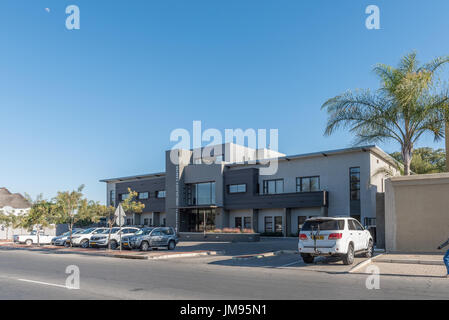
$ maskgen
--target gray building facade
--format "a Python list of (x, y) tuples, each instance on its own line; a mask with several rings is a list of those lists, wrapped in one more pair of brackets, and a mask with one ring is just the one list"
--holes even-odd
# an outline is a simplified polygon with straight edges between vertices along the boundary
[[(296, 235), (305, 219), (312, 216), (352, 216), (371, 225), (376, 217), (376, 193), (384, 192), (386, 176), (382, 173), (378, 173), (378, 168), (387, 167), (394, 171), (399, 169), (396, 161), (376, 146), (359, 147), (288, 156), (271, 150), (256, 150), (231, 143), (221, 145), (220, 152), (212, 152), (206, 157), (198, 150), (186, 150), (182, 149), (166, 151), (166, 172), (128, 177), (100, 180), (107, 183), (107, 204), (116, 205), (126, 197), (129, 187), (139, 193), (139, 201), (145, 204), (144, 213), (127, 215), (127, 223), (137, 225), (160, 225), (173, 226), (180, 232), (228, 231), (227, 228), (284, 236)], [(265, 176), (262, 169), (265, 165), (262, 161), (268, 159), (277, 161), (277, 171)]]

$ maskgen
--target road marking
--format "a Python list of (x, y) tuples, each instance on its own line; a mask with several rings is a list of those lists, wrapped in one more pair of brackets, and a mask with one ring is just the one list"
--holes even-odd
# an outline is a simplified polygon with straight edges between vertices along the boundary
[(39, 281), (24, 279), (16, 279), (19, 281), (34, 283), (39, 284), (50, 286), (60, 287), (62, 288), (69, 289), (66, 285), (62, 285), (50, 283)]
[(283, 267), (287, 267), (292, 265), (297, 264), (301, 262), (300, 260), (296, 261), (280, 266), (282, 268)]

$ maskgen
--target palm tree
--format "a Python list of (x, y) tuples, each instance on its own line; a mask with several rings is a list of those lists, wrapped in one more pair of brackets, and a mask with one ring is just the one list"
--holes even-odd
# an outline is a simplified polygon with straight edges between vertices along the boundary
[(381, 87), (373, 93), (369, 90), (348, 91), (325, 102), (321, 108), (327, 110), (328, 118), (325, 135), (330, 135), (338, 128), (345, 127), (355, 134), (357, 144), (369, 142), (381, 142), (392, 139), (400, 144), (402, 157), (404, 165), (404, 174), (409, 175), (413, 149), (416, 142), (424, 133), (431, 133), (436, 141), (444, 136), (444, 122), (441, 117), (441, 110), (446, 107), (448, 100), (447, 95), (435, 94), (435, 76), (440, 67), (449, 61), (449, 57), (442, 57), (435, 59), (429, 63), (420, 66), (416, 58), (416, 53), (412, 52), (403, 57), (396, 68), (383, 64), (376, 65), (373, 71), (381, 79)]

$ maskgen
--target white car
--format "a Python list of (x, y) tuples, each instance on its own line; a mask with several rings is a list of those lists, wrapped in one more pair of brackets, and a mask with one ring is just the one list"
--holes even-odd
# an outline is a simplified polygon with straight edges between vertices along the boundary
[(133, 227), (122, 227), (121, 232), (119, 227), (115, 227), (111, 229), (107, 229), (102, 232), (92, 236), (90, 240), (90, 247), (107, 247), (108, 245), (109, 232), (111, 231), (110, 238), (110, 249), (116, 249), (120, 244), (120, 237), (125, 238), (123, 237), (128, 237), (133, 235), (141, 229)]
[[(72, 236), (72, 245), (75, 246), (79, 246), (83, 248), (87, 248), (89, 247), (89, 243), (92, 236), (102, 232), (105, 230), (109, 230), (106, 228), (89, 228), (77, 234), (73, 235)], [(70, 238), (68, 238), (67, 241), (70, 241)]]
[(54, 236), (46, 235), (42, 232), (39, 233), (39, 242), (38, 239), (38, 234), (36, 230), (35, 230), (30, 233), (31, 234), (23, 235), (14, 235), (13, 240), (14, 238), (14, 242), (28, 245), (37, 244), (37, 243), (42, 244), (50, 244), (52, 239), (54, 238)]
[(367, 257), (371, 257), (373, 253), (373, 240), (369, 231), (364, 229), (363, 227), (356, 219), (348, 217), (314, 217), (306, 220), (299, 233), (298, 250), (302, 257), (305, 263), (313, 263), (315, 256), (340, 256), (344, 264), (349, 265), (353, 263), (355, 254), (362, 253)]
[[(52, 239), (51, 244), (57, 246), (68, 246), (69, 244), (68, 240), (70, 237), (70, 231), (68, 231), (63, 234)], [(75, 235), (80, 233), (84, 231), (83, 229), (75, 229), (73, 230), (72, 231), (72, 237)]]

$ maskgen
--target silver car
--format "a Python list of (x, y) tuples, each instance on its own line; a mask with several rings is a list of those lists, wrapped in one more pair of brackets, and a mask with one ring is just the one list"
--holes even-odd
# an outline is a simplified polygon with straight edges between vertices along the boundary
[(172, 227), (157, 227), (153, 228), (144, 228), (133, 236), (121, 239), (123, 246), (132, 249), (139, 249), (143, 251), (147, 251), (148, 249), (153, 248), (165, 247), (169, 250), (174, 250), (176, 246), (179, 241), (178, 237)]
[[(66, 245), (67, 240), (70, 236), (70, 231), (68, 231), (59, 236), (55, 237), (51, 240), (51, 244), (54, 245), (58, 246), (62, 246)], [(72, 230), (72, 235), (79, 233), (83, 231), (83, 229), (77, 228)]]

